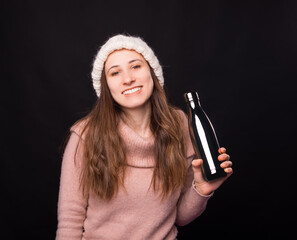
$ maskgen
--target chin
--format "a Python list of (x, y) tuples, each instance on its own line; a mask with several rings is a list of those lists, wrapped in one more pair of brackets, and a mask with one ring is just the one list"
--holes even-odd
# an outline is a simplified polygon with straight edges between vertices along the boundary
[(122, 108), (131, 109), (131, 110), (134, 109), (145, 107), (147, 102), (149, 101), (139, 100), (135, 99), (135, 100), (127, 102), (128, 101), (126, 101), (119, 105), (123, 106), (122, 107)]
[(122, 105), (121, 104), (122, 108), (127, 109), (132, 109), (130, 110), (134, 109), (137, 109), (142, 107), (143, 106), (145, 105), (141, 104), (124, 104), (126, 105)]

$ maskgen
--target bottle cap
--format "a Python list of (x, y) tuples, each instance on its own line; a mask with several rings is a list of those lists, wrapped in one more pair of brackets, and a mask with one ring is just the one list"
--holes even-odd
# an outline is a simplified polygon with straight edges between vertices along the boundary
[(186, 102), (193, 101), (199, 101), (199, 97), (197, 92), (191, 91), (193, 92), (188, 92), (184, 94), (184, 99), (185, 97)]

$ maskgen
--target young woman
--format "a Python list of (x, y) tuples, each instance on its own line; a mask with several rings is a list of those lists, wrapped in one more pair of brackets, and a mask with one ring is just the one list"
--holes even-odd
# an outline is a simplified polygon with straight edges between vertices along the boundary
[(221, 167), (226, 171), (228, 177), (209, 182), (203, 179), (201, 169), (203, 159), (196, 159), (188, 131), (187, 119), (184, 113), (168, 104), (162, 87), (164, 83), (162, 69), (157, 58), (149, 46), (141, 38), (121, 35), (116, 35), (108, 40), (100, 49), (95, 59), (92, 73), (93, 85), (98, 96), (98, 101), (90, 113), (71, 128), (71, 135), (64, 153), (61, 174), (58, 208), (58, 227), (56, 235), (56, 240), (69, 239), (99, 239), (158, 240), (165, 239), (169, 240), (176, 239), (177, 233), (176, 225), (185, 225), (197, 218), (205, 209), (208, 200), (216, 189), (232, 174), (232, 164), (225, 148), (220, 148), (219, 160), (222, 161)]

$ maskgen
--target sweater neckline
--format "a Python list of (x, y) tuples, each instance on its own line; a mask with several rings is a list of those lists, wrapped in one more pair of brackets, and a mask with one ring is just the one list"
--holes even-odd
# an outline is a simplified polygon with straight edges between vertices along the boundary
[(119, 119), (118, 126), (119, 133), (122, 139), (127, 160), (128, 167), (129, 166), (141, 168), (153, 168), (155, 165), (155, 159), (154, 155), (155, 149), (155, 140), (153, 135), (146, 137), (141, 136), (130, 127), (121, 119)]

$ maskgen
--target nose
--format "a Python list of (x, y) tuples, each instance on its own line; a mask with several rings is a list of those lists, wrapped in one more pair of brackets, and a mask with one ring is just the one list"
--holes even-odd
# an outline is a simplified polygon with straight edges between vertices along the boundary
[(124, 75), (123, 80), (123, 84), (126, 85), (130, 85), (135, 82), (135, 79), (133, 75), (130, 71), (127, 71)]

